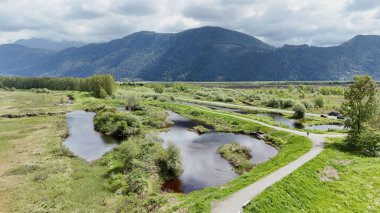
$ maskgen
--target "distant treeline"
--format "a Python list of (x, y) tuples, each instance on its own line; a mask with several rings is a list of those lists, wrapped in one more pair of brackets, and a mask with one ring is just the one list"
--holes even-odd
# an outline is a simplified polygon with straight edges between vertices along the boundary
[(46, 77), (38, 78), (14, 77), (0, 77), (0, 87), (6, 87), (10, 88), (13, 87), (17, 89), (46, 88), (52, 90), (71, 90), (92, 92), (95, 97), (103, 98), (108, 95), (112, 95), (114, 90), (115, 84), (114, 78), (110, 75), (96, 75), (86, 78), (50, 78)]

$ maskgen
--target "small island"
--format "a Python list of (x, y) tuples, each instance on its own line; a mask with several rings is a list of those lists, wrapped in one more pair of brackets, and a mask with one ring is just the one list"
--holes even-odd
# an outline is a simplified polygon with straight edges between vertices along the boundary
[(219, 154), (225, 159), (233, 166), (234, 170), (237, 174), (243, 174), (249, 171), (254, 167), (253, 163), (249, 160), (252, 158), (251, 154), (251, 150), (249, 147), (243, 146), (238, 143), (234, 142), (230, 142), (219, 147), (217, 151), (218, 155)]

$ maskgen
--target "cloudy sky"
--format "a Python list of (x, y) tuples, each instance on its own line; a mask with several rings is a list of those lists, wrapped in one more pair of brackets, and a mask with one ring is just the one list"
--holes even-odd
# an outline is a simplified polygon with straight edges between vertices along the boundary
[(358, 34), (380, 34), (380, 0), (0, 0), (0, 43), (9, 43), (22, 38), (39, 37), (57, 40), (72, 40), (88, 42), (106, 41), (122, 37), (136, 31), (146, 30), (160, 32), (176, 32), (191, 28), (206, 26), (219, 26), (239, 31), (257, 37), (270, 44), (278, 46), (285, 44), (306, 44), (319, 46), (336, 45), (349, 39)]

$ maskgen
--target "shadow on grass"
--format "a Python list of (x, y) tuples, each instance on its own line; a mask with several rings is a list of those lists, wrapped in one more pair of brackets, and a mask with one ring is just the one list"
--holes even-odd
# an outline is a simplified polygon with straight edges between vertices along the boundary
[(356, 149), (349, 145), (343, 140), (344, 141), (338, 142), (326, 143), (324, 148), (327, 149), (329, 149), (336, 150), (336, 151), (348, 153), (355, 156), (365, 158), (373, 158), (377, 156), (372, 156), (364, 154), (364, 153), (359, 150), (354, 150)]

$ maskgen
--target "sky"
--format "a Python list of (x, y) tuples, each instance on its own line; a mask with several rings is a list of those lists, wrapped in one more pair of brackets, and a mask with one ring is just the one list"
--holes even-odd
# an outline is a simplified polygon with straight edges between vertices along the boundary
[(183, 30), (205, 26), (218, 26), (242, 32), (260, 39), (272, 45), (279, 46), (286, 44), (305, 44), (319, 46), (337, 45), (350, 39), (359, 34), (380, 34), (380, 0), (0, 0), (0, 44), (10, 43), (20, 39), (35, 37), (56, 40), (70, 40), (86, 42), (101, 42), (123, 37), (134, 32), (143, 30), (161, 32), (178, 32)]

